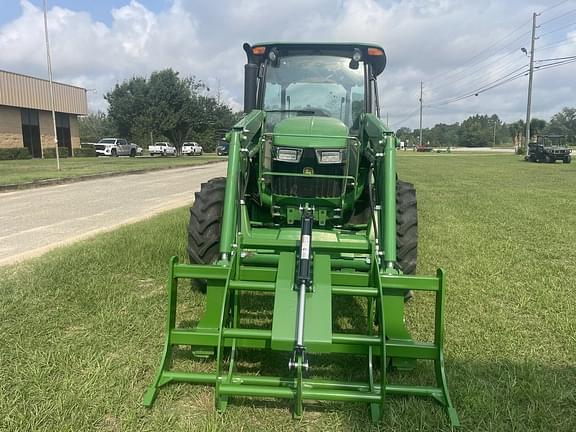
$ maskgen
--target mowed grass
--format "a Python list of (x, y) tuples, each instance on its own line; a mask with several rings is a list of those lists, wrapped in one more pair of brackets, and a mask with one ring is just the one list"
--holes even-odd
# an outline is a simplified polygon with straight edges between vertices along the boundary
[(40, 159), (5, 161), (0, 161), (0, 185), (18, 184), (49, 179), (58, 179), (113, 172), (125, 172), (152, 169), (173, 168), (201, 164), (217, 160), (223, 160), (215, 155), (203, 155), (192, 157), (138, 157), (134, 158), (124, 157), (87, 157), (65, 158), (60, 159), (61, 170), (57, 171), (56, 159)]
[[(424, 431), (450, 430), (442, 408), (427, 399), (389, 397), (387, 411), (379, 427), (371, 425), (366, 404), (307, 403), (303, 420), (292, 420), (288, 401), (233, 399), (224, 415), (213, 411), (213, 388), (182, 384), (163, 387), (152, 410), (141, 407), (142, 396), (159, 363), (164, 334), (165, 282), (169, 255), (184, 256), (187, 209), (180, 209), (15, 266), (0, 268), (0, 430), (61, 431), (103, 430), (108, 431), (174, 431), (353, 430)], [(576, 431), (576, 234), (576, 165), (527, 164), (510, 155), (400, 154), (400, 177), (417, 185), (420, 215), (420, 241), (419, 274), (432, 274), (438, 265), (446, 269), (448, 277), (445, 357), (450, 390), (465, 431)], [(419, 294), (408, 307), (408, 323), (417, 335), (429, 332), (431, 298)], [(322, 363), (337, 379), (363, 373), (363, 360), (337, 357), (334, 362), (322, 357)], [(183, 308), (189, 319), (199, 319), (203, 297), (182, 284)], [(286, 355), (262, 355), (261, 370), (286, 371)], [(403, 380), (423, 381), (431, 369), (423, 363)]]

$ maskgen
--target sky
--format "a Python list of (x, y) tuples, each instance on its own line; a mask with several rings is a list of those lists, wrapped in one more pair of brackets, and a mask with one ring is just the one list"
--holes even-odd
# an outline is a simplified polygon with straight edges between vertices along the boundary
[[(423, 81), (423, 127), (430, 127), (438, 123), (460, 122), (474, 114), (495, 114), (508, 123), (525, 117), (528, 81), (525, 74), (529, 59), (521, 49), (530, 50), (532, 13), (537, 11), (534, 87), (532, 101), (532, 116), (547, 119), (566, 106), (576, 106), (576, 62), (559, 65), (555, 59), (576, 56), (576, 0), (197, 0), (48, 0), (48, 20), (54, 80), (87, 88), (90, 111), (107, 110), (103, 95), (117, 83), (135, 76), (146, 76), (156, 70), (171, 67), (183, 76), (193, 76), (207, 84), (207, 93), (220, 97), (237, 110), (242, 106), (244, 42), (273, 41), (336, 41), (377, 43), (385, 49), (388, 59), (387, 68), (378, 79), (382, 117), (389, 115), (390, 126), (417, 128), (420, 85)], [(0, 0), (0, 69), (46, 78), (47, 74), (41, 0)]]

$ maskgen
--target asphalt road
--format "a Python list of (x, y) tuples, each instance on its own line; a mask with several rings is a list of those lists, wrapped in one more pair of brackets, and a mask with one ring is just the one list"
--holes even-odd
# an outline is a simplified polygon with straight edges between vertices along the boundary
[(201, 166), (106, 178), (62, 185), (0, 194), (0, 265), (9, 264), (40, 255), (56, 247), (74, 242), (117, 227), (138, 221), (167, 210), (192, 204), (195, 191), (199, 190), (201, 183), (218, 176), (225, 176), (226, 162)]

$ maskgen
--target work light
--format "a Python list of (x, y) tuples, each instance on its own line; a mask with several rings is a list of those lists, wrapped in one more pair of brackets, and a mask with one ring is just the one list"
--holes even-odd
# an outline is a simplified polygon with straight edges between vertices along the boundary
[(296, 163), (299, 162), (301, 155), (301, 149), (279, 148), (275, 148), (273, 156), (274, 160), (278, 161), (287, 162), (292, 162)]
[(318, 163), (323, 164), (342, 163), (342, 150), (316, 150)]

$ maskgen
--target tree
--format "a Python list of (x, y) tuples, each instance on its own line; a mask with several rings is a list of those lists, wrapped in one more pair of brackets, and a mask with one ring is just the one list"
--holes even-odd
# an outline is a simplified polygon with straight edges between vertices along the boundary
[(237, 118), (229, 107), (213, 98), (200, 94), (205, 85), (191, 77), (181, 78), (178, 73), (169, 68), (151, 74), (150, 78), (136, 77), (115, 86), (113, 90), (104, 96), (109, 103), (108, 116), (120, 135), (136, 142), (148, 142), (150, 134), (164, 137), (173, 143), (180, 153), (182, 143), (192, 135), (207, 137), (214, 134), (216, 130), (231, 127)]
[(567, 135), (570, 143), (576, 143), (576, 108), (564, 107), (561, 112), (554, 114), (545, 130), (545, 133), (552, 134)]
[(79, 133), (81, 142), (96, 142), (103, 137), (116, 135), (115, 127), (105, 113), (99, 111), (96, 113), (91, 113), (79, 119)]
[(491, 146), (493, 141), (493, 134), (494, 122), (501, 122), (496, 115), (489, 117), (486, 115), (480, 115), (476, 114), (463, 121), (459, 133), (460, 145), (467, 147), (478, 147)]

